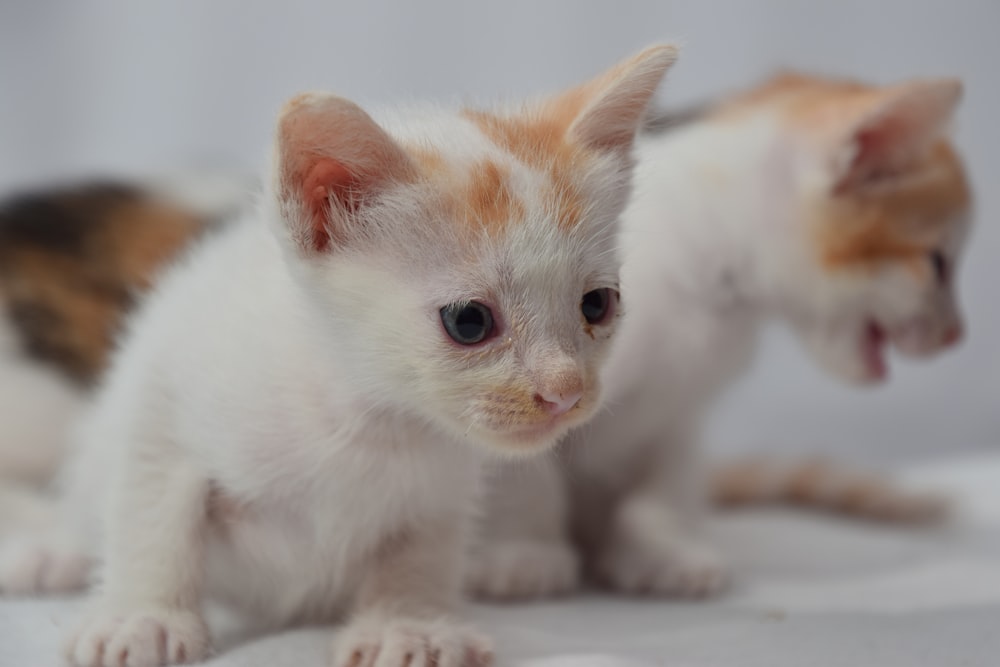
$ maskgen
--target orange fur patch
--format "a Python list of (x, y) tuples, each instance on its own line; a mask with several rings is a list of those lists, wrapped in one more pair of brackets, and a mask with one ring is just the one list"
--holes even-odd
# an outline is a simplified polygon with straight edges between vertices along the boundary
[(541, 114), (506, 118), (480, 111), (466, 110), (462, 114), (475, 124), (491, 141), (523, 163), (548, 175), (551, 182), (551, 202), (557, 213), (559, 229), (566, 231), (575, 227), (583, 217), (584, 200), (574, 177), (580, 160), (585, 159), (586, 152), (567, 141), (566, 134), (584, 99), (571, 93), (552, 104)]
[(943, 140), (906, 173), (889, 176), (885, 184), (875, 184), (836, 196), (819, 212), (818, 239), (821, 261), (830, 268), (890, 261), (916, 263), (925, 259), (928, 253), (937, 248), (942, 238), (970, 206), (971, 194), (960, 161), (952, 148)]
[[(937, 248), (952, 225), (958, 224), (971, 202), (971, 194), (960, 159), (946, 140), (941, 140), (923, 156), (895, 173), (887, 174), (878, 182), (855, 184), (817, 204), (812, 212), (817, 253), (822, 264), (831, 269), (870, 265), (881, 262), (903, 262), (913, 266), (925, 262), (928, 253)], [(722, 122), (741, 122), (750, 114), (766, 111), (777, 113), (790, 130), (812, 140), (821, 150), (838, 140), (851, 120), (864, 117), (889, 89), (854, 82), (786, 72), (721, 104), (709, 117)]]
[(524, 219), (525, 213), (524, 205), (516, 196), (512, 190), (509, 181), (509, 171), (493, 162), (486, 160), (472, 167), (465, 196), (466, 208), (468, 222), (477, 224), (493, 234), (501, 230), (509, 223), (516, 222)]
[(8, 316), (17, 327), (25, 349), (35, 357), (53, 364), (70, 376), (88, 384), (102, 372), (126, 314), (152, 283), (161, 269), (172, 260), (206, 227), (206, 221), (140, 192), (119, 188), (97, 186), (77, 191), (55, 191), (38, 197), (36, 206), (19, 213), (12, 209), (0, 214), (0, 224), (23, 225), (25, 229), (51, 230), (46, 235), (34, 236), (5, 231), (0, 246), (0, 288)]

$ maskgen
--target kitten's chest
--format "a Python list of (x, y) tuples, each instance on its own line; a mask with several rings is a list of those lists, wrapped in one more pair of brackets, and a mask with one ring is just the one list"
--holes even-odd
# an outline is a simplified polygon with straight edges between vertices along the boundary
[(436, 441), (418, 428), (407, 433), (385, 428), (384, 423), (323, 442), (328, 450), (294, 466), (275, 464), (268, 479), (261, 470), (255, 488), (246, 488), (244, 479), (217, 480), (209, 504), (210, 533), (209, 582), (215, 594), (245, 609), (285, 622), (294, 619), (325, 620), (337, 616), (361, 582), (368, 561), (384, 542), (454, 507), (467, 507), (475, 487), (479, 461), (453, 443)]

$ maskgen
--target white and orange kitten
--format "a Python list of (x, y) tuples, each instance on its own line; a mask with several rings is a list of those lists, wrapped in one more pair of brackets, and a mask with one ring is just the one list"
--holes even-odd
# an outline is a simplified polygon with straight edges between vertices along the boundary
[[(489, 642), (456, 620), (469, 513), (475, 508), (481, 456), (489, 450), (523, 456), (543, 450), (594, 412), (599, 396), (599, 370), (617, 320), (617, 221), (630, 191), (633, 139), (654, 90), (676, 55), (673, 47), (652, 47), (588, 84), (534, 104), (501, 112), (408, 109), (372, 118), (351, 102), (328, 95), (301, 95), (286, 106), (278, 123), (273, 184), (258, 212), (202, 244), (161, 281), (137, 317), (82, 430), (79, 455), (70, 467), (66, 503), (79, 539), (99, 559), (99, 584), (84, 620), (67, 644), (68, 657), (79, 667), (170, 664), (203, 659), (210, 648), (201, 602), (209, 594), (271, 625), (350, 618), (335, 648), (337, 666), (479, 665), (491, 661)], [(24, 552), (22, 576), (45, 589), (49, 570), (80, 556), (63, 550)]]
[[(723, 558), (698, 535), (702, 497), (711, 493), (698, 463), (698, 430), (715, 396), (748, 366), (762, 320), (776, 319), (789, 323), (824, 368), (852, 383), (875, 383), (886, 377), (885, 349), (890, 346), (907, 356), (927, 356), (954, 344), (963, 334), (955, 296), (956, 267), (969, 224), (970, 195), (961, 164), (944, 133), (961, 93), (956, 80), (930, 80), (880, 87), (787, 74), (727, 103), (690, 126), (640, 140), (634, 196), (622, 220), (622, 298), (627, 311), (603, 374), (607, 408), (567, 437), (554, 457), (497, 468), (468, 587), (488, 597), (528, 597), (570, 591), (577, 583), (580, 558), (587, 574), (618, 590), (635, 593), (702, 595), (721, 587), (727, 576)], [(795, 497), (887, 516), (935, 509), (918, 495), (910, 503), (887, 488), (830, 474), (821, 466), (804, 466), (774, 478), (765, 467), (723, 477), (722, 499)]]

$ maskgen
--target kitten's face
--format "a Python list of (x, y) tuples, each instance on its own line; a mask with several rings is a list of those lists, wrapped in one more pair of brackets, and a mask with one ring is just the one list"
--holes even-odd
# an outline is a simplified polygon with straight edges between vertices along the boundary
[[(304, 255), (307, 285), (330, 315), (334, 345), (361, 396), (388, 406), (402, 406), (465, 439), (516, 454), (534, 451), (549, 445), (593, 413), (599, 400), (599, 369), (618, 319), (616, 226), (628, 194), (631, 139), (653, 89), (674, 56), (671, 50), (653, 49), (588, 86), (510, 115), (478, 112), (412, 114), (398, 123), (383, 123), (391, 136), (351, 104), (332, 98), (306, 98), (285, 113), (285, 132), (295, 132), (295, 119), (349, 112), (352, 119), (336, 121), (357, 143), (359, 124), (369, 133), (359, 160), (375, 154), (376, 165), (356, 167), (324, 158), (300, 168), (286, 158), (288, 183), (278, 181), (279, 201), (286, 221), (291, 218), (298, 263)], [(281, 189), (299, 188), (297, 197), (282, 201)], [(377, 179), (377, 192), (369, 194), (371, 178)]]
[(870, 183), (863, 191), (832, 198), (817, 209), (818, 242), (822, 260), (821, 269), (831, 283), (828, 306), (829, 318), (820, 332), (812, 333), (823, 359), (841, 374), (856, 382), (876, 382), (887, 376), (885, 353), (888, 346), (909, 357), (928, 357), (960, 341), (964, 329), (956, 294), (957, 268), (969, 225), (969, 194), (959, 162), (950, 147), (942, 142), (907, 170), (881, 183)]
[(958, 263), (970, 222), (970, 191), (958, 156), (941, 133), (958, 99), (960, 88), (955, 81), (918, 82), (883, 89), (792, 77), (786, 81), (801, 95), (791, 108), (807, 139), (799, 143), (815, 158), (806, 167), (801, 205), (807, 228), (812, 270), (799, 281), (801, 307), (792, 318), (808, 345), (826, 367), (850, 381), (868, 383), (883, 380), (887, 373), (885, 354), (888, 346), (909, 357), (930, 356), (958, 342), (964, 333), (955, 290)]

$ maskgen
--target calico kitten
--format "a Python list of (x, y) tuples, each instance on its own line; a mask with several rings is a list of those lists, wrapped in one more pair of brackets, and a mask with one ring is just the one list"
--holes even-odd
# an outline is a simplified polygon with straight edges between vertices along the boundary
[[(278, 123), (273, 182), (259, 212), (210, 239), (159, 283), (138, 316), (86, 423), (67, 491), (68, 524), (101, 561), (99, 587), (90, 610), (66, 648), (77, 666), (174, 664), (205, 658), (210, 643), (200, 604), (210, 594), (262, 621), (277, 625), (351, 617), (337, 643), (335, 665), (478, 665), (490, 662), (489, 642), (454, 618), (460, 590), (467, 517), (475, 504), (481, 455), (491, 449), (518, 457), (542, 451), (593, 412), (599, 398), (599, 370), (617, 321), (617, 220), (629, 196), (633, 138), (656, 86), (676, 55), (672, 46), (652, 47), (588, 84), (539, 103), (501, 112), (423, 108), (386, 113), (375, 120), (351, 102), (325, 94), (302, 95), (285, 106)], [(79, 557), (55, 541), (61, 534), (8, 569), (46, 589), (48, 570)]]
[(70, 424), (82, 408), (86, 393), (102, 372), (125, 316), (146, 292), (161, 268), (216, 222), (217, 209), (186, 205), (184, 198), (166, 197), (147, 189), (112, 181), (19, 194), (0, 204), (0, 403), (3, 411), (3, 432), (0, 436), (0, 479), (35, 486), (49, 481), (62, 460)]
[(150, 286), (159, 270), (213, 222), (135, 186), (111, 182), (19, 195), (0, 206), (0, 289), (6, 314), (27, 354), (82, 384), (91, 384), (105, 367), (106, 358), (123, 317)]
[[(565, 439), (558, 459), (497, 469), (468, 586), (482, 596), (527, 597), (569, 591), (577, 584), (580, 554), (588, 574), (613, 588), (630, 593), (701, 595), (718, 589), (726, 579), (724, 560), (698, 536), (698, 518), (707, 488), (697, 462), (698, 427), (715, 396), (748, 366), (761, 322), (772, 317), (790, 324), (823, 367), (851, 383), (868, 384), (885, 380), (889, 345), (906, 356), (926, 357), (955, 344), (963, 335), (955, 293), (958, 259), (969, 227), (970, 192), (960, 159), (944, 133), (962, 91), (956, 80), (925, 80), (884, 87), (789, 74), (729, 101), (689, 126), (639, 141), (635, 193), (623, 218), (622, 296), (629, 308), (603, 374), (608, 407)], [(718, 500), (794, 499), (883, 516), (933, 513), (940, 507), (933, 499), (901, 497), (877, 484), (817, 464), (777, 471), (750, 466), (719, 477)]]

